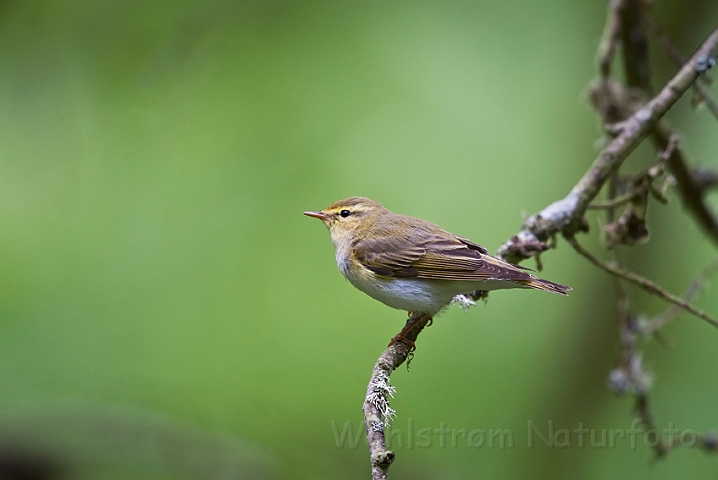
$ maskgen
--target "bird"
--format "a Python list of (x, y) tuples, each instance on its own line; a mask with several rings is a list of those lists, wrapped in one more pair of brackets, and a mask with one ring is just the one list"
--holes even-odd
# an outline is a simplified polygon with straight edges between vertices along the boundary
[(507, 262), (490, 254), (484, 247), (465, 238), (451, 233), (428, 221), (409, 216), (396, 214), (374, 201), (364, 197), (357, 196), (337, 201), (320, 211), (307, 211), (302, 214), (321, 220), (329, 231), (334, 248), (337, 266), (345, 278), (357, 289), (390, 307), (407, 311), (413, 318), (388, 345), (400, 342), (407, 344), (412, 352), (415, 344), (404, 336), (422, 320), (428, 320), (428, 324), (458, 295), (469, 295), (473, 292), (515, 288), (537, 289), (566, 296), (571, 287), (536, 277), (527, 268)]

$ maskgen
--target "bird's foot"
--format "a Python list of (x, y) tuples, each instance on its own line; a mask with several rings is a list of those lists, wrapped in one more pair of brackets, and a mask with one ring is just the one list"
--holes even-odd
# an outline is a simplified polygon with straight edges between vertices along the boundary
[(412, 313), (404, 328), (396, 336), (392, 338), (388, 345), (388, 347), (397, 343), (402, 343), (409, 348), (409, 353), (413, 352), (416, 349), (415, 342), (406, 338), (406, 334), (410, 332), (411, 330), (428, 316), (428, 320), (425, 326), (430, 326), (433, 322), (433, 317), (431, 316), (421, 314), (411, 319)]
[(398, 343), (401, 343), (408, 347), (408, 353), (412, 353), (416, 348), (415, 342), (408, 339), (401, 333), (399, 333), (391, 339), (387, 347), (390, 347)]

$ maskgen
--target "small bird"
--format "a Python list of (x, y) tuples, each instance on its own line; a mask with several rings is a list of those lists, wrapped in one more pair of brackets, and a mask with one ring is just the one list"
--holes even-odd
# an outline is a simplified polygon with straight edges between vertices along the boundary
[(432, 318), (449, 304), (455, 296), (480, 291), (514, 288), (531, 288), (565, 295), (572, 288), (535, 277), (524, 268), (490, 255), (484, 247), (444, 230), (437, 225), (421, 219), (393, 213), (378, 203), (363, 197), (351, 197), (334, 203), (319, 212), (302, 212), (308, 216), (320, 219), (329, 230), (339, 270), (354, 287), (388, 306), (413, 313), (415, 318), (390, 343), (403, 342), (414, 348), (413, 342), (403, 337), (423, 318)]

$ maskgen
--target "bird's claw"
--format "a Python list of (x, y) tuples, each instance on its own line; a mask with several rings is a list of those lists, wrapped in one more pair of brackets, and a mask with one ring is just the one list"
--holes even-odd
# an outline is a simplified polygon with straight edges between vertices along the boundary
[(404, 345), (408, 348), (408, 353), (412, 353), (416, 348), (415, 342), (408, 339), (401, 333), (391, 339), (387, 347), (387, 348), (398, 343), (402, 343)]

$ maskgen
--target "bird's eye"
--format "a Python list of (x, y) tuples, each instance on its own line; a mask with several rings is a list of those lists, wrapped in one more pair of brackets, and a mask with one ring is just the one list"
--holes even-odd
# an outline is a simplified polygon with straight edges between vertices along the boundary
[(351, 215), (351, 213), (350, 211), (345, 209), (346, 210), (341, 210), (340, 215), (341, 217), (345, 218)]

